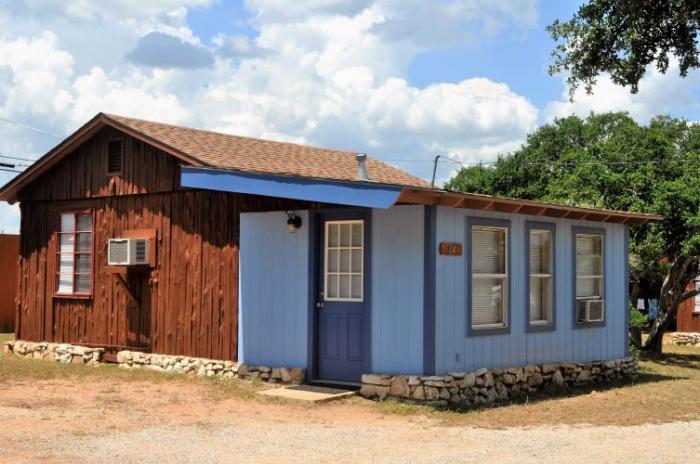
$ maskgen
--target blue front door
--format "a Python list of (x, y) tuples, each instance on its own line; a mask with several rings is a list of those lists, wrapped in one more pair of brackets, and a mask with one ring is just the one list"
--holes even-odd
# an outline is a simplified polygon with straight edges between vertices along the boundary
[(367, 229), (367, 215), (363, 212), (353, 214), (344, 214), (332, 213), (320, 215), (320, 230), (318, 247), (319, 263), (319, 294), (316, 309), (318, 313), (318, 376), (320, 380), (360, 382), (362, 373), (369, 373), (369, 271), (368, 267), (369, 233)]

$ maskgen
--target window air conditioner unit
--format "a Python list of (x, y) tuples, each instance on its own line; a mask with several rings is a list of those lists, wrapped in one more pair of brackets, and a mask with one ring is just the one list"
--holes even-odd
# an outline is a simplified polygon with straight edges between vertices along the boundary
[(135, 238), (115, 238), (108, 241), (108, 265), (121, 266), (144, 265), (149, 263), (149, 239)]
[(588, 300), (577, 300), (577, 322), (595, 322), (603, 320), (603, 301), (598, 299), (592, 299)]

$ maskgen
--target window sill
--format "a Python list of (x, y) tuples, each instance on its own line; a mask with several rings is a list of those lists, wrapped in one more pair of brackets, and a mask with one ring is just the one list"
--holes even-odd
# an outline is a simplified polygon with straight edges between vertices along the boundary
[(91, 294), (60, 294), (58, 293), (53, 295), (53, 298), (58, 299), (78, 299), (85, 300), (92, 299), (93, 295)]
[(467, 336), (486, 336), (495, 335), (510, 334), (510, 328), (508, 325), (498, 324), (499, 325), (494, 324), (492, 325), (474, 327), (470, 327), (467, 332)]
[(600, 320), (602, 321), (595, 321), (587, 322), (575, 321), (574, 325), (574, 329), (596, 328), (603, 327), (604, 327), (606, 322), (605, 320)]
[(552, 331), (556, 330), (555, 322), (551, 321), (537, 321), (535, 322), (530, 322), (527, 327), (527, 332), (541, 332)]

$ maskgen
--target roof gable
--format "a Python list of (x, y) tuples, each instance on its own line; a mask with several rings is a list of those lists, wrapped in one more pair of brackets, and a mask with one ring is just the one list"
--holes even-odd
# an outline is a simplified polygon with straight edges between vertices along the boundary
[[(16, 202), (16, 195), (21, 189), (55, 164), (106, 125), (116, 128), (137, 139), (150, 144), (192, 166), (207, 167), (250, 173), (282, 175), (341, 181), (358, 182), (356, 153), (238, 136), (148, 121), (103, 113), (99, 113), (22, 173), (0, 189), (0, 200)], [(430, 187), (428, 183), (378, 160), (367, 158), (367, 170), (370, 181), (382, 184), (423, 188)]]

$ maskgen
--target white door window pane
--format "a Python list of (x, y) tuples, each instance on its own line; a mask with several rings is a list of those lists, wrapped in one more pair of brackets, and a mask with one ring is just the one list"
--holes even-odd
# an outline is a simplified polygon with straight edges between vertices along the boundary
[(324, 272), (324, 281), (326, 286), (325, 299), (340, 301), (363, 301), (364, 242), (364, 221), (326, 221), (325, 226), (326, 235), (325, 242), (325, 254), (326, 260)]
[(341, 249), (340, 252), (340, 266), (339, 268), (340, 272), (346, 273), (350, 272), (350, 254), (351, 250), (349, 249)]

